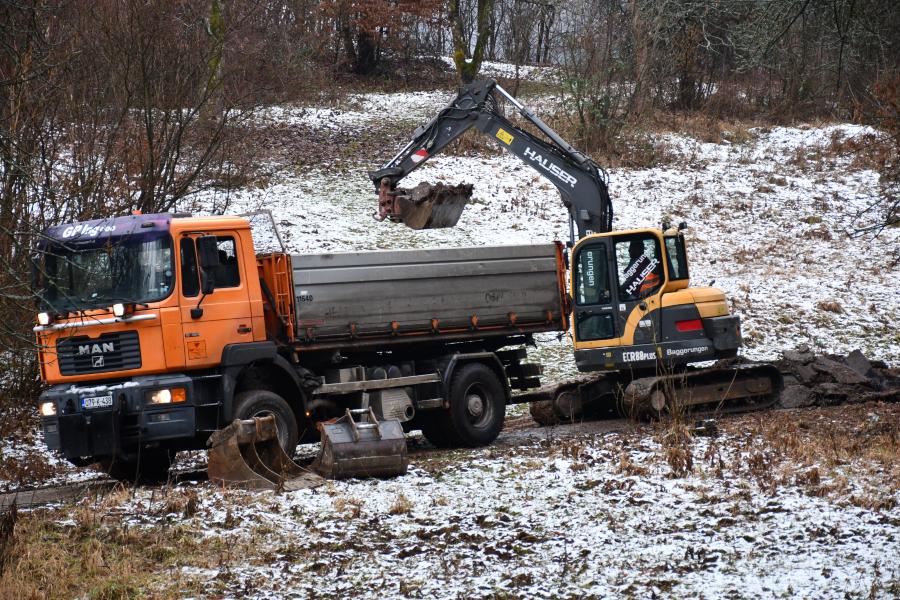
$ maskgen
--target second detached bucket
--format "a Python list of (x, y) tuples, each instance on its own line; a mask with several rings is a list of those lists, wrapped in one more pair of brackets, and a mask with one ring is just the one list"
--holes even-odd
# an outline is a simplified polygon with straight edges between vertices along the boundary
[(311, 467), (325, 477), (331, 479), (377, 477), (386, 478), (405, 474), (409, 465), (405, 438), (401, 423), (396, 420), (378, 420), (373, 409), (369, 407), (364, 409), (347, 409), (343, 416), (328, 422), (318, 423), (321, 434), (321, 450)]

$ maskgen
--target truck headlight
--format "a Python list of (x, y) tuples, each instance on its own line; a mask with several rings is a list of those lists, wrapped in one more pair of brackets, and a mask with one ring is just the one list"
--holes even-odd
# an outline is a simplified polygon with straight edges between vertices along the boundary
[(125, 305), (121, 303), (117, 303), (112, 306), (112, 310), (113, 314), (117, 317), (123, 317), (125, 314)]
[(44, 326), (49, 325), (51, 321), (51, 317), (49, 313), (45, 312), (42, 312), (37, 315), (37, 319), (40, 325)]
[(40, 412), (42, 416), (47, 417), (55, 416), (57, 414), (57, 410), (55, 402), (47, 402), (41, 403), (40, 408)]
[(186, 399), (186, 392), (185, 388), (163, 388), (165, 389), (156, 390), (148, 394), (149, 403), (154, 404), (167, 404), (184, 402)]

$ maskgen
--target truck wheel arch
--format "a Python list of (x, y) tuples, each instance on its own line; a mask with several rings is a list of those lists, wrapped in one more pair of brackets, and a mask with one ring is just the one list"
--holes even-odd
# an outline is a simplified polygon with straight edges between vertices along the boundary
[(223, 425), (232, 419), (234, 398), (237, 393), (253, 389), (266, 389), (279, 395), (290, 405), (298, 421), (305, 415), (307, 399), (300, 375), (285, 358), (278, 354), (274, 342), (260, 342), (228, 345), (223, 349), (222, 362)]
[(443, 391), (445, 399), (449, 398), (450, 390), (450, 385), (455, 371), (458, 367), (468, 363), (477, 362), (482, 363), (493, 371), (497, 376), (504, 388), (504, 392), (506, 396), (507, 404), (511, 395), (511, 387), (503, 365), (499, 358), (492, 352), (478, 352), (476, 353), (460, 353), (452, 355), (446, 364), (439, 369), (443, 380)]

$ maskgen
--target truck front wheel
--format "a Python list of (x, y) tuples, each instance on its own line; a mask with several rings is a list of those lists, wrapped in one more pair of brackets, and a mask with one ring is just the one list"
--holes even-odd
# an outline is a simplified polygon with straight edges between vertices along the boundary
[(493, 370), (483, 363), (469, 363), (460, 367), (453, 376), (450, 387), (450, 408), (442, 422), (447, 439), (454, 445), (474, 447), (491, 444), (500, 433), (505, 419), (506, 395), (504, 387)]
[(233, 413), (235, 419), (250, 419), (260, 417), (271, 416), (275, 417), (278, 438), (280, 444), (288, 456), (293, 456), (299, 437), (298, 425), (293, 411), (282, 397), (268, 390), (251, 390), (239, 393), (235, 396)]

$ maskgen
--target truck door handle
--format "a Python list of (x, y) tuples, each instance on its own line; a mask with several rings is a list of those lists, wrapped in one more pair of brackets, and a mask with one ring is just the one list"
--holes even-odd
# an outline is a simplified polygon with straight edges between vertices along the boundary
[(237, 328), (237, 332), (240, 334), (246, 334), (251, 332), (252, 328), (245, 325), (239, 325)]

